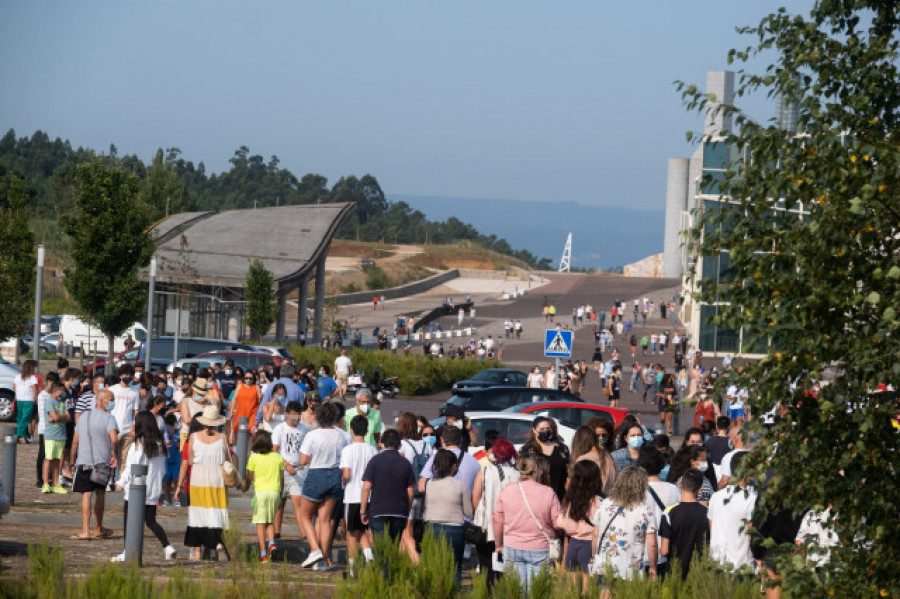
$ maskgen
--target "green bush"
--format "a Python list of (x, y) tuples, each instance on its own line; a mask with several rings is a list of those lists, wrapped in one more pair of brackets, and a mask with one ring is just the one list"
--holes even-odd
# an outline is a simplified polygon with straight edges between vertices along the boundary
[[(484, 361), (449, 359), (436, 359), (432, 357), (424, 357), (418, 352), (408, 353), (352, 348), (347, 352), (356, 369), (365, 373), (367, 379), (375, 369), (380, 367), (384, 376), (395, 376), (399, 378), (400, 392), (404, 395), (420, 395), (450, 388), (455, 381), (467, 379), (483, 369), (501, 367), (500, 362), (488, 360)], [(340, 350), (324, 350), (319, 347), (295, 345), (290, 345), (289, 349), (301, 365), (311, 364), (315, 366), (326, 365), (331, 369)]]
[(365, 279), (368, 289), (375, 290), (384, 289), (391, 286), (391, 281), (387, 274), (379, 267), (372, 267), (366, 270), (366, 279)]

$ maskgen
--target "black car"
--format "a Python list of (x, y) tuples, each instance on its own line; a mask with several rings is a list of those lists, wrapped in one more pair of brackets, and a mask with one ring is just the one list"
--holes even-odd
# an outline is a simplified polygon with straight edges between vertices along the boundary
[(477, 373), (470, 379), (458, 381), (453, 385), (452, 389), (454, 392), (461, 389), (484, 388), (498, 386), (509, 386), (524, 387), (527, 383), (527, 375), (519, 371), (508, 369), (486, 369)]
[(553, 401), (583, 402), (583, 400), (567, 392), (551, 389), (520, 387), (497, 386), (484, 389), (459, 389), (440, 408), (440, 415), (444, 416), (444, 410), (448, 404), (454, 404), (463, 408), (465, 412), (502, 411), (513, 406), (525, 403)]

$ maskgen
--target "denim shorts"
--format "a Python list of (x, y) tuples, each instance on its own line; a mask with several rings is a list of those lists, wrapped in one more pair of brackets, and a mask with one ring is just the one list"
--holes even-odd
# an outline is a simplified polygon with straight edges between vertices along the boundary
[(330, 499), (331, 500), (339, 501), (342, 497), (342, 481), (340, 468), (319, 468), (315, 469), (310, 469), (303, 484), (301, 496), (313, 502), (322, 502)]

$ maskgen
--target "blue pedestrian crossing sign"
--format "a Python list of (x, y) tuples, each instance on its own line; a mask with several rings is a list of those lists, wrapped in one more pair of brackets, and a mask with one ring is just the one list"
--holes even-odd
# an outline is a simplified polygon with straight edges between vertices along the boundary
[(569, 358), (572, 354), (573, 331), (551, 329), (545, 331), (545, 336), (544, 353), (545, 357), (558, 358)]

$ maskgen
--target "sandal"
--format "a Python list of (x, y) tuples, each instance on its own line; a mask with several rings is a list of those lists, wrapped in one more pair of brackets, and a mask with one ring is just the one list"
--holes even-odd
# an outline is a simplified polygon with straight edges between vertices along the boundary
[(114, 531), (110, 529), (103, 528), (99, 533), (95, 533), (91, 538), (99, 539), (103, 539), (108, 538), (112, 536)]
[(94, 537), (90, 536), (72, 535), (68, 538), (71, 540), (74, 540), (89, 541), (96, 537)]
[(197, 562), (201, 561), (201, 556), (199, 552), (196, 552), (192, 551), (188, 558), (189, 561), (193, 562)]

